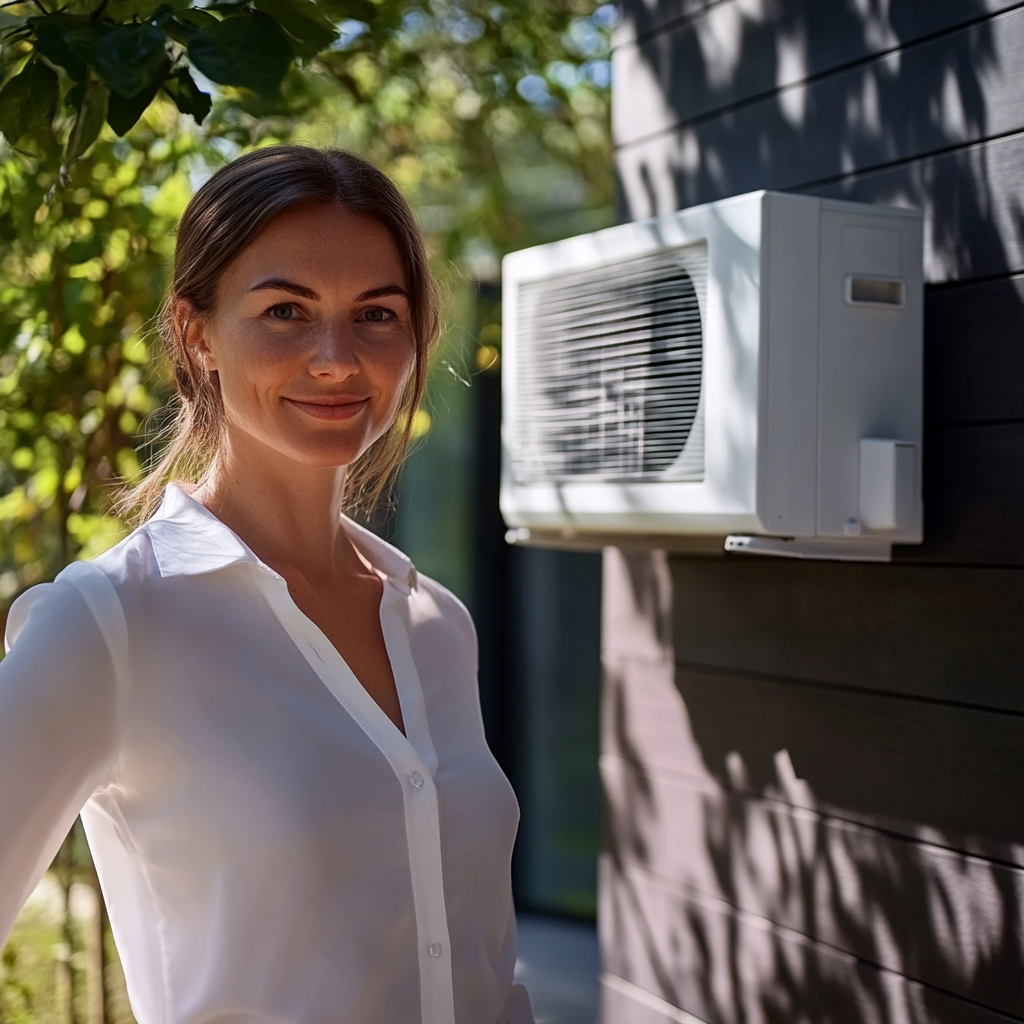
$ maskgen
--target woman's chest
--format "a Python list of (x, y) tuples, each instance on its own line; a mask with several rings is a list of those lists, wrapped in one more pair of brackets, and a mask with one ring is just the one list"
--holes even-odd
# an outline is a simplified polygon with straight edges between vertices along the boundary
[(436, 791), (440, 828), (448, 843), (479, 830), (506, 837), (517, 815), (512, 793), (484, 743), (471, 679), (458, 677), (467, 671), (458, 658), (435, 664), (417, 664), (415, 637), (407, 647), (414, 657), (396, 664), (396, 682), (421, 699), (408, 717), (417, 721), (408, 741), (380, 711), (347, 702), (354, 679), (331, 678), (347, 670), (325, 651), (303, 650), (273, 612), (252, 601), (246, 606), (181, 612), (147, 637), (144, 648), (133, 651), (133, 680), (124, 705), (122, 775), (125, 812), (163, 831), (183, 830), (213, 848), (253, 845), (274, 856), (364, 855), (368, 839), (404, 846), (407, 802), (421, 795), (411, 778), (430, 778)]

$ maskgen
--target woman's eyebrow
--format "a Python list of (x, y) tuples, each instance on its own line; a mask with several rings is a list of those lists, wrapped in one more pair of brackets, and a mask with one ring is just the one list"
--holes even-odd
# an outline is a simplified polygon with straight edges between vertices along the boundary
[(391, 284), (372, 289), (365, 291), (356, 297), (356, 302), (366, 301), (371, 299), (394, 295), (399, 295), (409, 299), (407, 291), (397, 284)]
[(273, 278), (261, 282), (251, 287), (250, 292), (261, 290), (282, 290), (313, 301), (320, 301), (320, 296), (316, 291), (296, 283), (277, 278)]
[[(258, 283), (251, 288), (250, 292), (261, 290), (281, 290), (315, 301), (320, 301), (320, 295), (315, 291), (302, 285), (279, 278), (273, 278)], [(398, 284), (390, 284), (367, 290), (356, 297), (355, 301), (360, 302), (393, 295), (397, 295), (409, 299), (407, 291)]]

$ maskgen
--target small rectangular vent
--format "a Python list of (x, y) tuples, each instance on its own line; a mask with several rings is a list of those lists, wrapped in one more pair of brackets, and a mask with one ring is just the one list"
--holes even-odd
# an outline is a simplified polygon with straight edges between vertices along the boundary
[(609, 481), (653, 480), (700, 481), (704, 476), (704, 421), (701, 392), (708, 261), (706, 243), (701, 242), (578, 272), (520, 284), (518, 310), (517, 398), (511, 441), (513, 478), (524, 483), (587, 479)]

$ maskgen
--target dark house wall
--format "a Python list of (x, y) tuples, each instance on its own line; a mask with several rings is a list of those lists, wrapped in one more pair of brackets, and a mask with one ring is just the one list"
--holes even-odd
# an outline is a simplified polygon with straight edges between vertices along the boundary
[(607, 551), (604, 582), (602, 766), (609, 826), (601, 868), (600, 922), (605, 966), (604, 1024), (664, 1024), (669, 1021), (987, 1024), (1024, 1018), (1024, 4), (981, 0), (626, 0), (613, 76), (621, 218), (636, 219), (764, 187), (921, 208), (926, 212), (925, 545), (897, 549), (892, 566), (794, 562), (736, 556), (704, 559)]

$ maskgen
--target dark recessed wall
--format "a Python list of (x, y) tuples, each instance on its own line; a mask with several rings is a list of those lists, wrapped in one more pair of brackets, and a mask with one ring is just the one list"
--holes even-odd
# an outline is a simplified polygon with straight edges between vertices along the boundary
[(602, 763), (608, 822), (607, 850), (602, 858), (600, 919), (605, 967), (604, 1024), (665, 1024), (669, 1021), (744, 1022), (991, 1022), (1024, 1019), (1024, 330), (1024, 4), (983, 0), (721, 0), (627, 1), (613, 68), (621, 218), (636, 219), (763, 187), (923, 208), (926, 214), (925, 545), (900, 549), (888, 566), (605, 554)]

